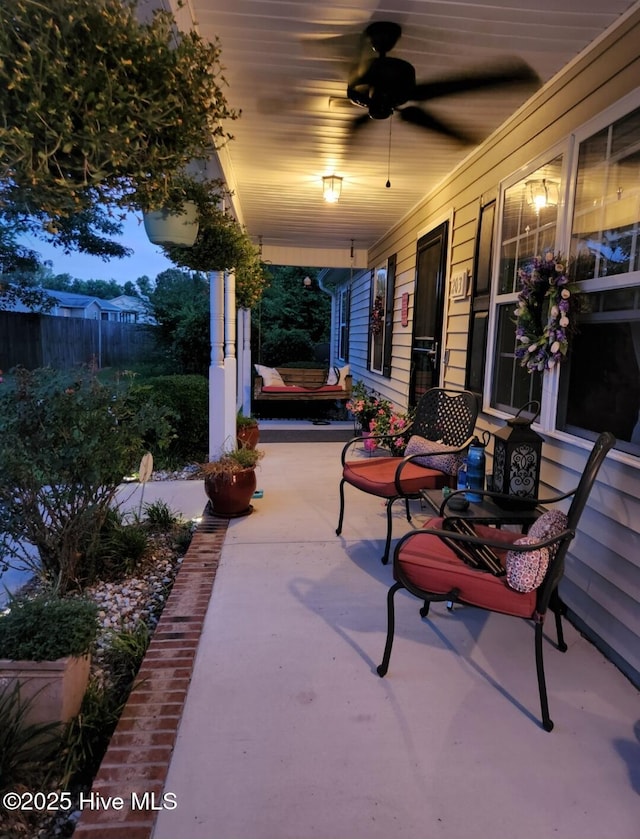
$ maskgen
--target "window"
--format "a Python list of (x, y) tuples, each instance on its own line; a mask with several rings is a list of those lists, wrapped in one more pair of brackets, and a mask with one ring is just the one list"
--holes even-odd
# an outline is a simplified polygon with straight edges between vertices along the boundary
[(563, 157), (559, 156), (505, 189), (503, 196), (502, 215), (499, 237), (500, 249), (496, 283), (496, 301), (494, 343), (495, 349), (491, 393), (491, 406), (513, 414), (528, 401), (541, 399), (543, 375), (529, 372), (521, 366), (515, 355), (515, 326), (513, 313), (519, 290), (518, 271), (535, 257), (549, 251), (557, 252), (558, 215)]
[(588, 295), (590, 313), (581, 316), (579, 333), (574, 337), (571, 359), (561, 372), (561, 382), (558, 411), (558, 428), (593, 440), (602, 430), (609, 430), (618, 438), (618, 448), (633, 454), (640, 454), (640, 285), (633, 288), (603, 291)]
[(571, 250), (575, 279), (583, 281), (582, 289), (586, 294), (586, 311), (581, 315), (579, 332), (574, 339), (570, 360), (561, 368), (557, 420), (558, 428), (592, 440), (602, 430), (611, 430), (618, 439), (618, 448), (636, 455), (640, 453), (640, 114), (639, 108), (580, 142), (575, 177), (575, 200), (571, 230)]
[(571, 255), (575, 260), (575, 279), (583, 280), (618, 276), (640, 270), (640, 109), (580, 143), (576, 179), (576, 193), (571, 238)]

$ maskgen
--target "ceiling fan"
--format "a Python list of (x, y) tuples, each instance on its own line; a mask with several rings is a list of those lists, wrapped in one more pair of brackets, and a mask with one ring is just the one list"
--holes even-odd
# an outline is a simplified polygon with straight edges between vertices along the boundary
[(352, 132), (357, 131), (372, 120), (385, 120), (395, 114), (403, 121), (464, 143), (476, 143), (477, 139), (437, 117), (418, 105), (409, 103), (423, 102), (451, 95), (524, 83), (540, 83), (537, 74), (523, 61), (515, 59), (492, 69), (469, 71), (429, 82), (417, 82), (414, 67), (408, 61), (388, 55), (400, 38), (403, 29), (397, 23), (385, 21), (375, 21), (368, 25), (363, 34), (376, 54), (362, 70), (362, 63), (351, 73), (347, 87), (347, 96), (351, 103), (367, 109), (367, 113), (355, 119), (351, 125)]

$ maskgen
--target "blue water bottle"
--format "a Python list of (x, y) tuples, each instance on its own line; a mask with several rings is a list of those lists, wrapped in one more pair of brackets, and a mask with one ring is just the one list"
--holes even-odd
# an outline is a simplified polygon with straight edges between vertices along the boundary
[(467, 466), (467, 459), (466, 456), (463, 460), (461, 465), (458, 470), (457, 475), (457, 490), (467, 489), (468, 485)]
[(484, 490), (485, 474), (485, 445), (475, 436), (468, 449), (467, 462), (467, 478), (468, 490), (465, 497), (471, 502), (478, 502), (482, 501), (482, 496), (479, 491)]

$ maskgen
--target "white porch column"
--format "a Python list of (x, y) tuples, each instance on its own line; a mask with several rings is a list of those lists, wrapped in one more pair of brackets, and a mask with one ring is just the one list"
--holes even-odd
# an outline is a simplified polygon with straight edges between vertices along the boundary
[(225, 376), (224, 399), (224, 446), (227, 450), (236, 447), (237, 379), (236, 338), (236, 295), (235, 272), (231, 270), (225, 274), (224, 290), (224, 369)]
[(222, 449), (226, 435), (223, 411), (225, 384), (224, 347), (224, 279), (223, 272), (219, 271), (209, 273), (210, 291), (210, 327), (211, 355), (209, 371), (209, 443), (208, 447), (209, 459), (216, 458)]
[(238, 409), (242, 409), (244, 416), (249, 416), (251, 411), (252, 379), (251, 356), (251, 309), (238, 309), (238, 316), (238, 373), (239, 377), (238, 388)]

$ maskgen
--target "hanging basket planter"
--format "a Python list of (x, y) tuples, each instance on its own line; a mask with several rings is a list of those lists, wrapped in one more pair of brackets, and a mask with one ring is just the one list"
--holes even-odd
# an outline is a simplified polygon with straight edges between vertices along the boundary
[(174, 246), (190, 247), (194, 245), (198, 234), (199, 226), (197, 205), (193, 202), (189, 201), (184, 203), (182, 211), (178, 212), (166, 209), (143, 213), (144, 228), (148, 238), (154, 244), (167, 247)]

